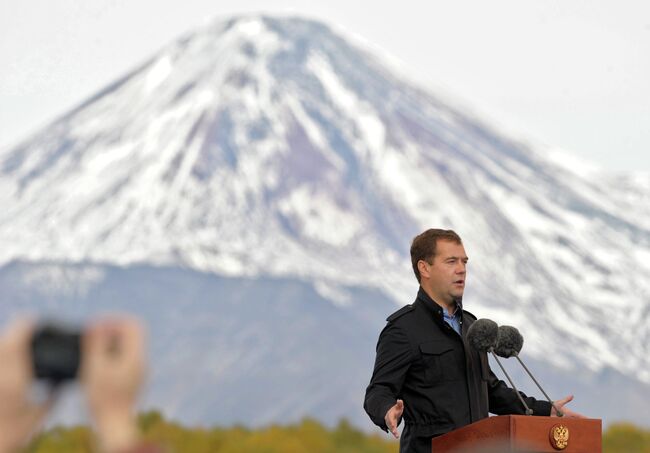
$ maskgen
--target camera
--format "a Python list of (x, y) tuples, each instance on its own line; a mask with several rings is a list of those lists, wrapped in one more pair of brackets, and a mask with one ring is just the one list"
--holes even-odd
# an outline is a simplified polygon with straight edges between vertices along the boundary
[(81, 349), (81, 330), (50, 323), (44, 323), (36, 328), (32, 337), (31, 346), (32, 360), (34, 375), (37, 379), (42, 379), (57, 384), (67, 380), (74, 380), (77, 376), (79, 368)]

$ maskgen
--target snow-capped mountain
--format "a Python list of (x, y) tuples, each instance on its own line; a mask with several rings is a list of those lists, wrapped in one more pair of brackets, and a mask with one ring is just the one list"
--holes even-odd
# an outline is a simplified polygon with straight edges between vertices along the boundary
[[(381, 294), (398, 304), (409, 303), (417, 291), (407, 252), (412, 236), (429, 227), (453, 228), (462, 235), (470, 260), (465, 306), (475, 315), (518, 326), (526, 338), (525, 354), (542, 364), (551, 363), (561, 373), (593, 380), (612, 369), (634, 384), (627, 387), (650, 390), (650, 187), (643, 177), (621, 181), (586, 174), (547, 156), (546, 151), (506, 137), (493, 128), (406, 81), (395, 68), (360, 44), (320, 23), (307, 20), (250, 16), (217, 22), (164, 48), (153, 58), (19, 146), (0, 153), (0, 260), (6, 272), (24, 283), (15, 293), (24, 295), (31, 283), (45, 289), (29, 302), (53, 293), (52, 305), (67, 311), (103, 285), (112, 267), (174, 269), (240, 282), (282, 281), (289, 285), (310, 284), (316, 292), (308, 296), (301, 285), (302, 305), (281, 290), (293, 310), (313, 310), (310, 301), (327, 300), (337, 309), (329, 313), (333, 336), (337, 336), (335, 317), (346, 318), (363, 299), (361, 312), (373, 309), (370, 300)], [(319, 378), (339, 383), (322, 389), (315, 380), (301, 391), (318, 397), (293, 414), (328, 413), (329, 404), (340, 404), (333, 391), (351, 387), (339, 369), (328, 372), (335, 357), (324, 361)], [(153, 381), (163, 395), (172, 387), (179, 417), (197, 419), (192, 402), (210, 402), (176, 379), (183, 371), (183, 353), (179, 352), (164, 373), (173, 372), (168, 381)], [(353, 318), (370, 341), (344, 362), (354, 367), (359, 354), (370, 356), (381, 322), (371, 314), (364, 322), (356, 314)], [(217, 308), (180, 294), (178, 304), (190, 326)], [(234, 347), (245, 349), (258, 330), (236, 329)], [(314, 366), (306, 361), (282, 362), (278, 374)], [(256, 370), (275, 368), (262, 353), (248, 357)], [(213, 340), (193, 338), (189, 328), (184, 344), (187, 350)], [(228, 383), (247, 372), (232, 358)], [(349, 372), (357, 390), (371, 370)], [(204, 384), (220, 385), (224, 375), (215, 371)], [(235, 309), (227, 325), (237, 326), (245, 319)], [(163, 331), (157, 348), (178, 336)], [(264, 303), (279, 309), (283, 305), (271, 296)], [(353, 350), (358, 337), (343, 335)], [(309, 344), (308, 328), (296, 337)], [(385, 305), (377, 301), (381, 317), (389, 313)], [(274, 420), (272, 411), (254, 422)], [(305, 317), (290, 317), (298, 329)], [(345, 348), (346, 343), (326, 343), (333, 348)], [(273, 336), (269, 333), (266, 347), (273, 349)], [(76, 278), (61, 278), (76, 268)], [(232, 295), (219, 286), (224, 301)], [(264, 299), (263, 290), (255, 290), (255, 297)]]

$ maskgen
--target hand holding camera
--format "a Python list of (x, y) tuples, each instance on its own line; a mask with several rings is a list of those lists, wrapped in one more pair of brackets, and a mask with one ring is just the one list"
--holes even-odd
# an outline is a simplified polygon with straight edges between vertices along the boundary
[[(140, 324), (132, 318), (112, 318), (94, 322), (80, 333), (51, 325), (42, 325), (37, 327), (34, 323), (23, 321), (12, 324), (0, 338), (0, 402), (0, 453), (17, 452), (41, 424), (55, 397), (56, 389), (60, 383), (78, 377), (86, 398), (102, 450), (108, 452), (125, 451), (137, 443), (138, 437), (134, 416), (134, 408), (145, 374), (144, 336)], [(53, 390), (46, 402), (35, 402), (29, 397), (34, 378), (42, 379), (50, 383)]]
[(0, 453), (17, 452), (29, 438), (32, 433), (42, 422), (54, 399), (50, 397), (46, 402), (42, 403), (33, 402), (30, 398), (30, 393), (33, 377), (33, 371), (30, 347), (31, 338), (35, 327), (27, 321), (13, 323), (0, 338), (0, 362), (2, 366), (0, 373), (0, 433)]

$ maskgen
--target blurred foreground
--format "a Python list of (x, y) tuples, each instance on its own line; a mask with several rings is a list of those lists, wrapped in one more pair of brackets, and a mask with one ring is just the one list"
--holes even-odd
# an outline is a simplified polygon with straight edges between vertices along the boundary
[[(370, 435), (356, 429), (345, 420), (340, 421), (335, 428), (329, 429), (312, 419), (305, 419), (298, 424), (283, 426), (274, 426), (253, 430), (243, 427), (221, 428), (191, 428), (164, 419), (158, 411), (149, 411), (138, 416), (138, 424), (144, 438), (167, 448), (169, 452), (190, 453), (352, 453), (398, 453), (398, 443), (385, 437), (380, 433)], [(75, 453), (92, 452), (94, 444), (92, 433), (87, 426), (64, 428), (54, 428), (36, 437), (25, 450), (30, 453)], [(650, 453), (650, 431), (627, 423), (613, 424), (603, 433), (603, 453)]]
[[(166, 451), (182, 453), (277, 453), (328, 453), (397, 453), (398, 443), (383, 437), (380, 433), (369, 435), (356, 429), (345, 420), (340, 421), (335, 428), (329, 429), (312, 419), (305, 419), (297, 424), (284, 426), (271, 426), (264, 428), (253, 430), (238, 426), (227, 428), (191, 428), (164, 419), (158, 411), (152, 411), (139, 415), (138, 424), (144, 438), (164, 447)], [(84, 426), (66, 428), (55, 428), (37, 436), (25, 451), (32, 453), (78, 453), (94, 451), (94, 442), (91, 430)]]

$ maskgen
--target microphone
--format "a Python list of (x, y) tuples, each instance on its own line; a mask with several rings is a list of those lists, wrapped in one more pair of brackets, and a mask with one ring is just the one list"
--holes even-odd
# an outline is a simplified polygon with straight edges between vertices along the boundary
[(496, 346), (498, 338), (498, 326), (496, 322), (483, 318), (474, 322), (470, 327), (468, 331), (467, 338), (468, 341), (474, 348), (480, 352), (489, 352)]
[(490, 352), (502, 370), (519, 399), (525, 409), (526, 415), (532, 415), (533, 411), (528, 407), (514, 383), (501, 363), (494, 351), (498, 341), (499, 326), (494, 321), (483, 318), (474, 322), (468, 330), (467, 339), (470, 345), (479, 352)]
[(562, 417), (564, 415), (562, 411), (556, 407), (554, 403), (550, 398), (520, 358), (519, 353), (523, 346), (523, 337), (515, 327), (509, 326), (498, 326), (497, 341), (494, 351), (498, 356), (505, 358), (515, 357), (519, 362), (556, 411), (558, 417)]
[(495, 348), (495, 353), (501, 357), (506, 358), (517, 356), (522, 349), (524, 340), (523, 337), (515, 327), (509, 326), (499, 326), (497, 334), (497, 342)]

